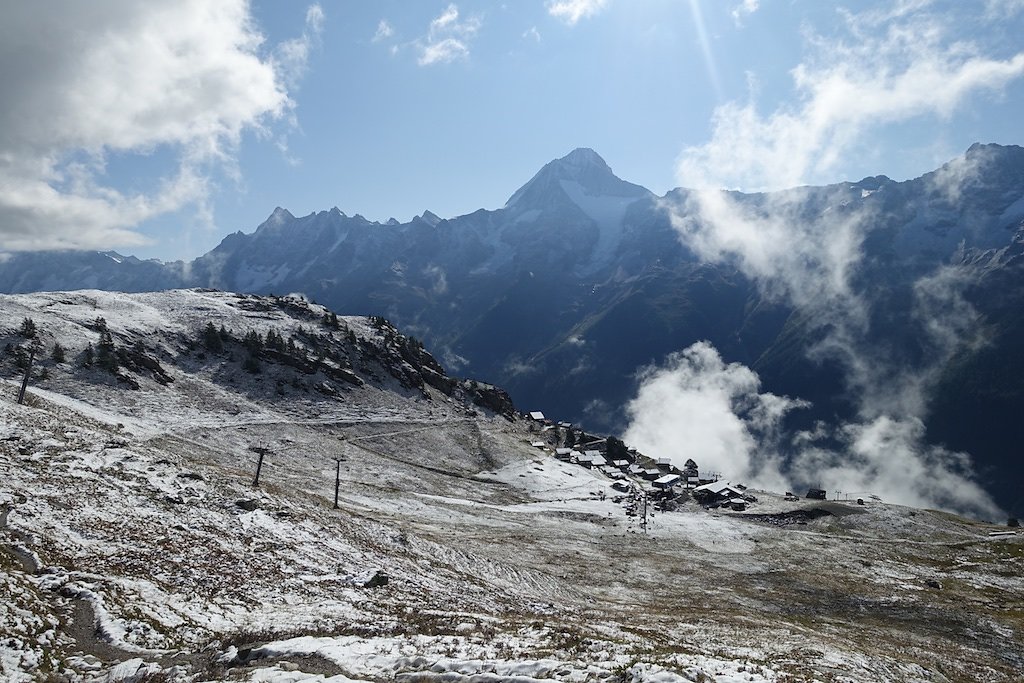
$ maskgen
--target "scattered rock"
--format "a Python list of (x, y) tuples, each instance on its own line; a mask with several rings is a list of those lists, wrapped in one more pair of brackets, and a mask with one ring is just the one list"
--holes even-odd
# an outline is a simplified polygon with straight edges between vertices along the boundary
[(940, 591), (942, 587), (940, 581), (933, 579), (927, 579), (925, 582), (926, 586)]
[(389, 578), (385, 572), (381, 570), (376, 570), (369, 578), (362, 583), (362, 587), (367, 588), (373, 588), (385, 586), (389, 583)]
[(259, 508), (259, 501), (255, 499), (241, 499), (236, 501), (235, 502), (235, 506), (241, 509), (249, 512), (254, 511)]

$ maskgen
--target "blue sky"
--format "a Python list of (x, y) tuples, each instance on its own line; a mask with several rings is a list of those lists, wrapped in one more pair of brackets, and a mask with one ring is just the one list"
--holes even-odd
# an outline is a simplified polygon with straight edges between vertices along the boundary
[(0, 251), (62, 247), (118, 250), (143, 257), (190, 258), (209, 250), (231, 231), (252, 231), (278, 204), (298, 215), (333, 207), (374, 220), (407, 219), (427, 209), (446, 217), (499, 206), (546, 162), (582, 145), (597, 150), (620, 176), (661, 194), (681, 184), (758, 189), (853, 179), (881, 173), (903, 180), (933, 169), (977, 141), (1020, 144), (1024, 103), (1024, 0), (941, 1), (937, 0), (832, 3), (814, 0), (523, 0), (517, 2), (393, 0), (299, 3), (280, 0), (187, 0), (154, 2), (53, 0), (63, 8), (2, 0), (6, 28), (0, 27), (0, 82)]

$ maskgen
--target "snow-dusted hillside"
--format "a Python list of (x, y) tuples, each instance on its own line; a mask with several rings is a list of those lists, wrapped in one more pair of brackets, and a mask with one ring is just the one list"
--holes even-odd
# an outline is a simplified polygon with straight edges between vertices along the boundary
[[(297, 298), (248, 297), (204, 290), (128, 295), (90, 291), (0, 297), (0, 369), (0, 540), (0, 676), (3, 680), (490, 681), (1012, 681), (1024, 673), (1024, 538), (988, 535), (1000, 529), (939, 513), (884, 505), (788, 501), (764, 491), (745, 513), (705, 510), (690, 499), (674, 512), (658, 512), (644, 535), (605, 474), (554, 458), (548, 433), (511, 414), (498, 389), (445, 377), (418, 345), (380, 320), (339, 317)], [(33, 320), (41, 358), (24, 405), (18, 405), (20, 328)], [(113, 342), (113, 364), (99, 361), (104, 330)], [(253, 488), (256, 448), (266, 452), (258, 488)], [(332, 507), (338, 458), (341, 472), (338, 510)], [(53, 360), (54, 343), (65, 348), (64, 363)], [(82, 367), (90, 343), (94, 365)], [(211, 323), (221, 344), (203, 333)], [(264, 340), (254, 351), (250, 331)]]

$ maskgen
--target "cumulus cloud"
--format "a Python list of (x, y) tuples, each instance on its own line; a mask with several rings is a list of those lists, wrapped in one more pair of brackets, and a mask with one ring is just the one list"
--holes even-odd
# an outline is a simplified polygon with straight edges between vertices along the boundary
[(574, 25), (582, 19), (591, 17), (602, 11), (608, 4), (609, 0), (552, 0), (547, 3), (547, 8), (550, 15), (559, 19), (569, 25)]
[(884, 415), (867, 422), (845, 425), (830, 437), (843, 448), (841, 452), (833, 448), (814, 445), (801, 451), (790, 469), (794, 472), (813, 473), (813, 484), (830, 491), (842, 491), (852, 496), (876, 495), (884, 500), (917, 507), (936, 507), (954, 510), (980, 518), (990, 519), (1002, 516), (1002, 512), (985, 491), (974, 481), (970, 457), (966, 454), (924, 444), (924, 424), (918, 419), (896, 419)]
[(481, 18), (477, 16), (468, 17), (461, 19), (458, 7), (453, 2), (442, 13), (431, 21), (426, 38), (417, 41), (419, 53), (418, 62), (420, 66), (449, 63), (458, 60), (468, 58), (470, 52), (469, 43), (479, 30), (482, 24)]
[[(674, 358), (664, 369), (644, 375), (629, 435), (638, 443), (657, 434), (658, 404), (680, 406), (672, 413), (662, 412), (661, 421), (686, 410), (720, 424), (719, 432), (704, 426), (706, 456), (732, 476), (824, 486), (830, 490), (870, 492), (907, 505), (936, 506), (992, 517), (999, 509), (974, 481), (968, 456), (929, 446), (923, 442), (928, 393), (946, 361), (966, 346), (982, 345), (977, 316), (962, 294), (969, 281), (965, 270), (946, 264), (906, 283), (912, 300), (910, 321), (921, 358), (909, 359), (913, 352), (880, 344), (871, 327), (883, 304), (864, 281), (863, 243), (878, 219), (858, 189), (842, 183), (813, 191), (803, 188), (753, 195), (719, 190), (721, 186), (760, 191), (825, 181), (843, 159), (870, 146), (869, 132), (876, 126), (924, 117), (952, 117), (971, 97), (997, 92), (1024, 74), (1024, 52), (998, 57), (953, 35), (959, 16), (933, 11), (931, 0), (905, 0), (859, 14), (842, 12), (845, 36), (826, 39), (808, 29), (808, 56), (792, 70), (795, 100), (771, 112), (761, 113), (754, 102), (725, 104), (715, 111), (710, 141), (683, 151), (677, 172), (681, 183), (698, 189), (682, 194), (682, 201), (666, 206), (683, 241), (705, 260), (733, 263), (758, 284), (764, 295), (794, 306), (815, 343), (807, 350), (812, 360), (836, 362), (844, 371), (847, 390), (857, 409), (854, 421), (781, 440), (772, 432), (761, 436), (737, 405), (757, 405), (760, 395), (746, 368)], [(930, 179), (937, 193), (952, 201), (986, 161), (979, 152), (947, 165)]]
[(630, 425), (624, 436), (625, 440), (644, 452), (670, 458), (680, 467), (690, 458), (695, 459), (705, 472), (714, 472), (772, 490), (785, 490), (789, 484), (781, 472), (778, 441), (781, 437), (781, 420), (789, 411), (805, 406), (805, 402), (760, 392), (760, 380), (752, 370), (738, 363), (725, 363), (715, 348), (709, 342), (699, 342), (682, 351), (671, 355), (663, 366), (644, 369), (641, 378), (641, 390), (627, 407)]
[(762, 489), (778, 492), (818, 487), (856, 497), (875, 495), (886, 501), (921, 507), (941, 507), (991, 519), (1002, 514), (985, 491), (974, 480), (968, 455), (924, 444), (924, 424), (917, 418), (897, 419), (887, 415), (834, 428), (821, 424), (814, 431), (788, 435), (783, 428), (783, 418), (791, 411), (807, 407), (806, 402), (761, 391), (758, 374), (739, 363), (726, 363), (708, 342), (698, 342), (681, 352), (671, 355), (664, 364), (643, 370), (640, 391), (627, 407), (631, 423), (623, 438), (646, 453), (670, 458), (679, 468), (692, 457), (705, 473), (712, 473)]
[(286, 85), (291, 88), (296, 87), (306, 71), (311, 51), (319, 44), (323, 30), (325, 15), (320, 5), (314, 4), (307, 9), (304, 31), (300, 37), (281, 43), (276, 50), (277, 70), (284, 79)]
[(763, 115), (754, 102), (728, 103), (715, 109), (710, 142), (684, 150), (677, 174), (681, 184), (691, 187), (730, 187), (751, 190), (774, 189), (827, 180), (843, 158), (870, 143), (865, 139), (873, 127), (926, 115), (949, 117), (973, 96), (997, 91), (1024, 75), (1024, 51), (1003, 59), (983, 54), (982, 47), (952, 38), (948, 18), (924, 11), (916, 5), (897, 6), (899, 16), (846, 15), (847, 38), (840, 40), (810, 35), (811, 56), (792, 70), (795, 102)]
[(386, 19), (381, 19), (378, 25), (375, 33), (372, 39), (372, 42), (376, 43), (394, 36), (394, 29)]
[[(6, 7), (0, 29), (0, 192), (0, 249), (11, 250), (62, 248), (107, 248), (145, 242), (136, 227), (147, 219), (194, 204), (202, 211), (210, 190), (209, 171), (229, 164), (245, 130), (265, 130), (269, 123), (286, 116), (294, 106), (287, 93), (288, 82), (302, 74), (309, 44), (319, 33), (324, 15), (317, 5), (309, 9), (304, 37), (262, 57), (263, 42), (244, 0), (204, 0), (136, 2), (117, 0), (87, 3), (59, 0), (44, 4), (16, 3)], [(109, 186), (104, 174), (109, 155), (144, 155), (168, 150), (176, 165), (152, 191), (126, 193)]]
[(760, 4), (759, 0), (742, 0), (739, 4), (735, 6), (731, 12), (733, 19), (737, 26), (741, 25), (746, 18), (756, 12), (759, 8)]

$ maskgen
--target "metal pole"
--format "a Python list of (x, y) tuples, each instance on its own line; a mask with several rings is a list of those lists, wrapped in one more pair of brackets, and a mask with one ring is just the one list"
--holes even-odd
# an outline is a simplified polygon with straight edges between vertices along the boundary
[(338, 509), (339, 507), (338, 503), (340, 483), (340, 472), (341, 458), (336, 459), (336, 474), (334, 496), (334, 500), (333, 509)]
[(259, 485), (259, 479), (266, 449), (258, 449), (258, 462), (256, 471), (252, 486), (257, 489)]
[(646, 493), (643, 493), (641, 500), (641, 508), (642, 512), (641, 517), (641, 524), (644, 534), (648, 533), (647, 532), (647, 512), (648, 498)]
[(35, 349), (34, 347), (30, 349), (30, 353), (28, 363), (18, 397), (18, 404), (23, 404), (24, 398), (31, 372), (34, 359)]

